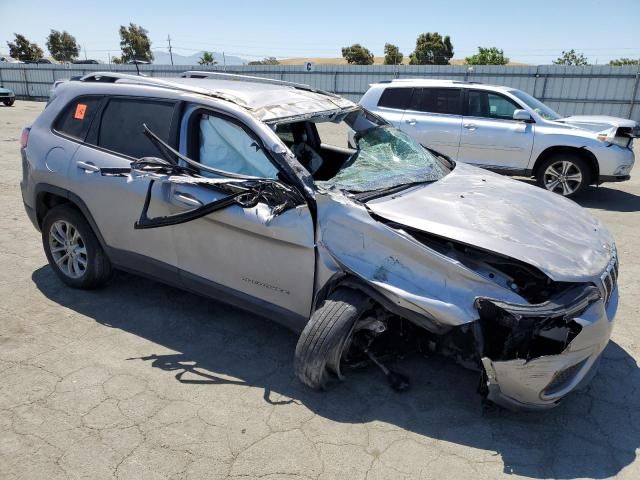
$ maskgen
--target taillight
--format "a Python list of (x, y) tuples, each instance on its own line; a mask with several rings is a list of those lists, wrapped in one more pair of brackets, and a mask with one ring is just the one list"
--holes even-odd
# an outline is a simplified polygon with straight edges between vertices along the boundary
[(20, 141), (21, 148), (25, 148), (27, 147), (30, 130), (30, 127), (27, 127), (22, 130)]

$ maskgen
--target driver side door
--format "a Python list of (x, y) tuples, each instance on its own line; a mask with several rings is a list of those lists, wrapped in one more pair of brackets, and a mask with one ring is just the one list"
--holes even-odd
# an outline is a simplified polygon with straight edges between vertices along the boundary
[[(173, 229), (179, 267), (183, 282), (190, 288), (241, 307), (267, 314), (280, 322), (297, 329), (302, 328), (310, 312), (313, 295), (315, 260), (314, 224), (308, 206), (304, 204), (276, 215), (268, 204), (261, 202), (249, 209), (234, 205), (193, 221), (177, 225)], [(257, 136), (236, 119), (204, 109), (197, 109), (185, 116), (180, 149), (191, 158), (213, 168), (234, 173), (278, 180), (278, 169)], [(196, 184), (173, 184), (171, 197), (175, 212), (189, 210), (225, 197), (229, 193)]]

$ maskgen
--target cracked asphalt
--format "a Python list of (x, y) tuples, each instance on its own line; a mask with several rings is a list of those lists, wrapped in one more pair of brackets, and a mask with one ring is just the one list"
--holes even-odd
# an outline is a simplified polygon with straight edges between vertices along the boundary
[(614, 334), (591, 386), (548, 413), (525, 414), (483, 409), (476, 393), (477, 375), (443, 358), (407, 359), (395, 367), (412, 378), (412, 389), (404, 394), (392, 393), (377, 370), (351, 374), (346, 382), (325, 393), (309, 392), (293, 376), (292, 360), (297, 337), (268, 320), (141, 278), (118, 272), (107, 288), (90, 292), (70, 290), (58, 281), (48, 266), (38, 236), (23, 211), (19, 187), (21, 164), (18, 148), (21, 128), (35, 117), (45, 104), (19, 101), (13, 108), (0, 107), (0, 197), (2, 201), (0, 245), (0, 478), (5, 479), (276, 479), (356, 479), (564, 478), (640, 478), (636, 454), (640, 445), (639, 298), (640, 274), (640, 172), (631, 182), (590, 189), (580, 202), (608, 225), (616, 239), (621, 260), (620, 290), (621, 300)]

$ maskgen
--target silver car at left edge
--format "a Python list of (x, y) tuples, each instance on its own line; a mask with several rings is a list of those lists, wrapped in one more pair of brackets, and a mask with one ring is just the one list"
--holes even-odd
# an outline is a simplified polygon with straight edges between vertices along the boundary
[[(292, 364), (299, 379), (311, 388), (322, 389), (362, 365), (380, 369), (395, 390), (406, 390), (411, 380), (389, 366), (387, 359), (403, 353), (433, 353), (445, 355), (478, 372), (483, 399), (512, 409), (548, 409), (590, 379), (609, 340), (618, 303), (618, 257), (614, 241), (604, 225), (570, 199), (433, 153), (380, 117), (343, 98), (299, 84), (210, 72), (186, 72), (179, 78), (157, 79), (101, 71), (56, 86), (46, 110), (21, 135), (22, 194), (27, 214), (42, 236), (43, 247), (51, 268), (63, 283), (76, 288), (96, 288), (107, 283), (113, 269), (122, 269), (235, 305), (279, 322), (300, 334)], [(345, 133), (344, 145), (334, 145), (325, 132), (341, 128)], [(353, 130), (354, 148), (345, 148), (347, 131)]]

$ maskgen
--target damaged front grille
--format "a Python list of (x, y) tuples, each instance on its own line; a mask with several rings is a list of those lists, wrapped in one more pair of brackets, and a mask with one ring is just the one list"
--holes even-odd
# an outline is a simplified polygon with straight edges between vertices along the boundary
[(612, 294), (616, 287), (617, 283), (619, 269), (619, 265), (617, 255), (614, 254), (611, 259), (609, 264), (604, 272), (600, 278), (600, 287), (605, 305), (607, 305), (610, 299)]

